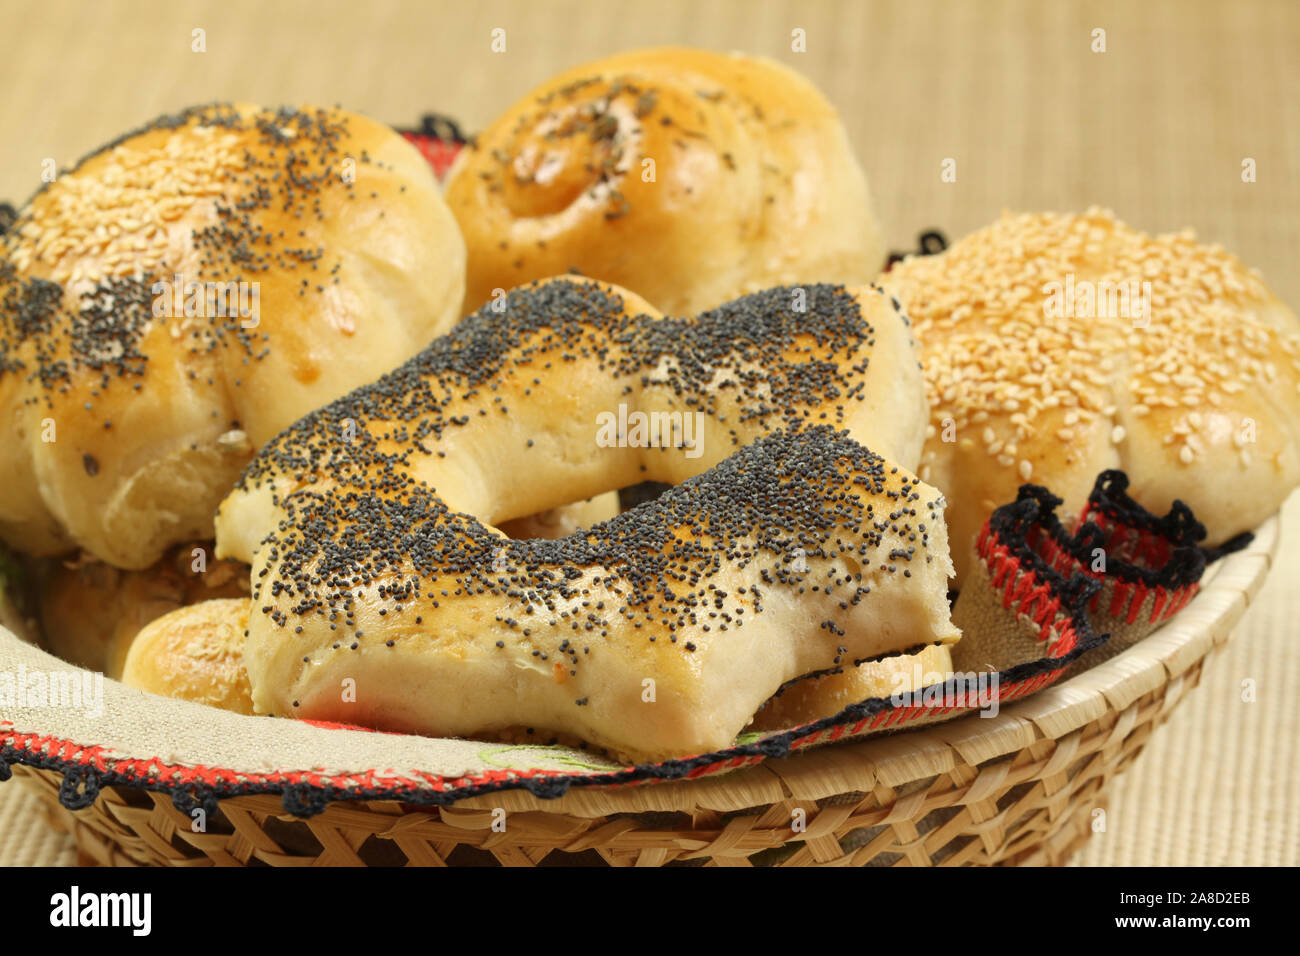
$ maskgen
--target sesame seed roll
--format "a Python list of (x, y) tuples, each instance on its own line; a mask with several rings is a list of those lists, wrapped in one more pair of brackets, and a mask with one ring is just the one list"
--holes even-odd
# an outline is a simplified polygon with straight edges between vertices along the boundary
[(1266, 286), (1259, 275), (1222, 248), (1198, 243), (1190, 231), (1152, 237), (1129, 227), (1104, 210), (1091, 209), (1080, 215), (1010, 214), (934, 256), (910, 258), (883, 279), (913, 321), (921, 349), (931, 416), (920, 473), (948, 495), (954, 559), (960, 580), (970, 565), (970, 542), (994, 507), (1013, 499), (1024, 481), (1046, 486), (1065, 499), (1067, 514), (1078, 514), (1100, 470), (1123, 468), (1138, 502), (1161, 514), (1180, 498), (1206, 526), (1210, 545), (1255, 527), (1276, 511), (1300, 478), (1300, 321)]

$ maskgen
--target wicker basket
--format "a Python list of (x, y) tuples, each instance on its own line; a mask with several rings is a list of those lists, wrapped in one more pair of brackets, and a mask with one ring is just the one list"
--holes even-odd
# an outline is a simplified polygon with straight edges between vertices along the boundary
[(1277, 546), (1277, 518), (1261, 526), (1251, 546), (1212, 565), (1196, 598), (1169, 623), (1128, 651), (986, 718), (974, 715), (917, 730), (812, 750), (715, 777), (610, 789), (579, 788), (551, 801), (518, 790), (473, 797), (446, 808), (413, 808), (395, 802), (335, 803), (309, 820), (289, 816), (274, 795), (225, 798), (204, 833), (191, 833), (190, 820), (163, 794), (107, 786), (92, 807), (73, 812), (59, 804), (60, 773), (14, 765), (14, 777), (40, 794), (50, 824), (74, 835), (84, 862), (111, 865), (225, 866), (374, 865), (911, 865), (1060, 864), (1086, 840), (1106, 800), (1105, 785), (1140, 753), (1151, 733), (1199, 681), (1203, 665), (1223, 644), (1262, 584)]

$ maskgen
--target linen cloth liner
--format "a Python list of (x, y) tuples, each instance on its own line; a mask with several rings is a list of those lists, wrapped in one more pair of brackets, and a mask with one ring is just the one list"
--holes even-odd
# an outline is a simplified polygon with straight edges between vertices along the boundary
[[(1023, 486), (1018, 500), (996, 510), (980, 536), (978, 572), (958, 600), (953, 616), (966, 630), (953, 658), (959, 671), (970, 662), (975, 673), (996, 666), (996, 679), (978, 693), (957, 681), (931, 686), (908, 699), (871, 698), (814, 723), (773, 733), (742, 735), (730, 749), (649, 764), (622, 766), (599, 755), (562, 746), (515, 745), (378, 732), (342, 725), (240, 715), (148, 694), (105, 679), (97, 706), (46, 706), (46, 701), (10, 690), (13, 700), (0, 696), (0, 780), (9, 778), (11, 763), (61, 770), (65, 777), (60, 800), (72, 810), (92, 804), (101, 786), (124, 785), (171, 793), (176, 805), (185, 812), (200, 804), (214, 811), (219, 797), (248, 793), (279, 793), (288, 812), (304, 816), (320, 812), (330, 800), (395, 799), (418, 805), (447, 804), (472, 795), (522, 787), (542, 798), (562, 795), (572, 786), (612, 786), (713, 775), (817, 745), (941, 721), (1031, 694), (1059, 679), (1075, 661), (1104, 644), (1108, 634), (1095, 632), (1090, 616), (1108, 623), (1110, 603), (1094, 600), (1132, 565), (1112, 558), (1101, 575), (1055, 570), (1039, 549), (1094, 540), (1086, 522), (1075, 536), (1066, 535), (1054, 513), (1056, 499), (1039, 486)], [(1108, 509), (1123, 477), (1110, 472), (1100, 476), (1084, 515), (1110, 515), (1112, 534), (1127, 535), (1128, 548), (1150, 560), (1169, 554), (1170, 568), (1186, 545), (1178, 530), (1188, 526), (1148, 514), (1135, 505)], [(0, 672), (27, 681), (34, 674), (83, 680), (91, 676), (4, 632), (0, 634)], [(1205, 561), (1179, 566), (1178, 582), (1203, 573)], [(1166, 567), (1147, 568), (1157, 578)]]

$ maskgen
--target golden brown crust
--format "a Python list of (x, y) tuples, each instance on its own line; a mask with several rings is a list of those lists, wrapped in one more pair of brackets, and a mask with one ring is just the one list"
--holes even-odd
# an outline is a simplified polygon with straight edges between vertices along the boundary
[(248, 106), (212, 106), (163, 119), (87, 158), (34, 196), (4, 237), (0, 266), (0, 414), (6, 429), (0, 445), (0, 476), (8, 492), (0, 503), (0, 536), (27, 553), (54, 554), (80, 547), (117, 567), (146, 568), (172, 543), (211, 535), (211, 513), (254, 449), (296, 417), (402, 361), (455, 320), (463, 287), (463, 243), (425, 162), (398, 134), (376, 122), (338, 110), (270, 111)]
[[(426, 502), (416, 510), (430, 517), (405, 532), (422, 543), (409, 555), (393, 552), (384, 528), (398, 517), (352, 501), (373, 550), (364, 565), (356, 562), (354, 530), (303, 501), (255, 560), (256, 590), (245, 657), (257, 712), (343, 722), (435, 736), (477, 736), (520, 725), (567, 733), (637, 761), (725, 749), (782, 683), (840, 659), (873, 657), (923, 641), (955, 642), (946, 596), (950, 565), (939, 494), (903, 470), (826, 429), (763, 437), (692, 482), (599, 527), (558, 541), (506, 542), (464, 515), (442, 515)], [(310, 542), (292, 525), (318, 529)]]
[(895, 655), (843, 666), (835, 672), (797, 680), (768, 701), (756, 716), (748, 731), (767, 732), (793, 728), (838, 714), (848, 706), (873, 698), (884, 698), (913, 692), (948, 679), (953, 670), (949, 646), (940, 644), (928, 646), (914, 653)]
[[(691, 320), (665, 321), (627, 291), (585, 280), (557, 279), (514, 290), (500, 314), (484, 308), (395, 372), (306, 417), (263, 448), (217, 516), (219, 553), (252, 560), (254, 590), (246, 659), (258, 711), (439, 735), (474, 735), (520, 724), (573, 734), (618, 753), (658, 758), (727, 746), (781, 682), (830, 665), (841, 647), (856, 659), (956, 637), (946, 599), (949, 563), (940, 495), (874, 449), (919, 451), (924, 414), (921, 379), (905, 321), (879, 290), (808, 286), (805, 310), (792, 310), (792, 289), (767, 290)], [(483, 525), (558, 504), (563, 498), (642, 480), (683, 483), (654, 501), (559, 541), (512, 541)], [(599, 421), (623, 405), (642, 413), (698, 410), (697, 451), (634, 440), (602, 443)]]
[[(386, 455), (410, 460), (411, 477), (428, 484), (448, 506), (494, 525), (563, 505), (573, 499), (652, 479), (675, 484), (710, 468), (760, 434), (795, 424), (823, 424), (846, 429), (873, 451), (910, 470), (920, 456), (926, 415), (920, 366), (907, 322), (879, 288), (814, 285), (766, 290), (689, 319), (667, 321), (638, 295), (608, 284), (559, 276), (511, 291), (506, 310), (480, 309), (400, 369), (303, 418), (256, 457), (216, 516), (219, 555), (251, 563), (263, 536), (279, 519), (276, 501), (326, 477), (312, 474), (324, 461), (343, 468), (342, 446), (357, 452), (345, 469), (369, 491), (392, 470)], [(691, 450), (636, 442), (626, 416), (634, 413), (698, 419)], [(420, 445), (410, 442), (417, 424)]]
[(969, 566), (969, 543), (994, 507), (1012, 500), (1023, 481), (1045, 485), (1065, 499), (1065, 514), (1078, 515), (1099, 470), (1122, 467), (1132, 480), (1130, 491), (1146, 507), (1163, 513), (1177, 497), (1193, 508), (1214, 544), (1254, 527), (1275, 511), (1300, 478), (1300, 322), (1242, 262), (1218, 247), (1200, 246), (1189, 232), (1150, 237), (1095, 209), (1080, 215), (1012, 215), (963, 239), (938, 256), (913, 258), (895, 267), (883, 280), (913, 320), (924, 363), (930, 421), (920, 474), (949, 495), (953, 554), (960, 581)]
[(242, 651), (248, 618), (248, 599), (212, 600), (174, 610), (146, 626), (135, 639), (124, 663), (122, 683), (156, 694), (196, 702), (247, 715), (254, 713)]
[(689, 315), (749, 292), (792, 282), (866, 283), (877, 274), (885, 254), (866, 182), (836, 112), (810, 82), (786, 66), (760, 57), (663, 47), (620, 54), (574, 68), (548, 80), (501, 115), (456, 159), (445, 194), (466, 238), (469, 253), (465, 313), (487, 302), (496, 291), (571, 270), (635, 290), (671, 315)]

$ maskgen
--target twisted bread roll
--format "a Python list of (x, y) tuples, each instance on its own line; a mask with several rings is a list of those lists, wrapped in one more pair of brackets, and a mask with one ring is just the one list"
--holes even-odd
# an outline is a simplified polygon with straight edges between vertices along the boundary
[(864, 284), (879, 272), (885, 252), (865, 179), (836, 112), (811, 83), (777, 61), (676, 47), (623, 53), (569, 70), (544, 83), (491, 124), (458, 158), (447, 180), (446, 198), (466, 237), (468, 261), (465, 313), (486, 303), (497, 290), (572, 270), (634, 290), (671, 314), (692, 314), (744, 294), (777, 285), (804, 281)]
[(1197, 244), (1190, 232), (1150, 237), (1093, 208), (1082, 215), (1010, 215), (934, 256), (913, 258), (897, 266), (882, 280), (912, 318), (922, 353), (931, 416), (920, 475), (946, 492), (959, 582), (970, 566), (970, 544), (995, 506), (1013, 500), (1022, 481), (1044, 485), (1065, 499), (1065, 513), (1079, 514), (1100, 470), (1120, 467), (1130, 476), (1132, 496), (1152, 512), (1165, 513), (1176, 498), (1190, 505), (1214, 544), (1257, 526), (1277, 509), (1300, 478), (1300, 323), (1253, 272), (1220, 248)]
[[(809, 286), (806, 312), (793, 311), (789, 288), (751, 296), (691, 320), (664, 320), (629, 292), (585, 281), (555, 280), (511, 292), (503, 313), (484, 308), (401, 368), (298, 422), (259, 453), (217, 515), (219, 553), (252, 561), (253, 599), (245, 658), (257, 710), (438, 735), (472, 735), (523, 725), (570, 733), (636, 758), (669, 756), (726, 746), (781, 683), (849, 653), (856, 659), (958, 637), (948, 620), (946, 538), (939, 495), (899, 467), (827, 427), (844, 428), (905, 461), (916, 459), (924, 413), (919, 374), (905, 321), (878, 290)], [(601, 525), (558, 541), (509, 541), (471, 516), (494, 523), (557, 504), (557, 487), (584, 494), (644, 479), (687, 484)], [(677, 416), (676, 440), (652, 444), (634, 416)], [(602, 442), (599, 422), (617, 408), (618, 440)], [(767, 431), (789, 430), (744, 447)]]
[(4, 237), (0, 266), (0, 485), (0, 537), (30, 554), (56, 554), (78, 547), (119, 568), (145, 568), (175, 542), (211, 536), (212, 512), (256, 447), (297, 417), (405, 359), (455, 320), (463, 289), (464, 245), (424, 160), (402, 137), (381, 124), (339, 110), (264, 110), (249, 106), (211, 106), (163, 118), (91, 155), (33, 196)]

